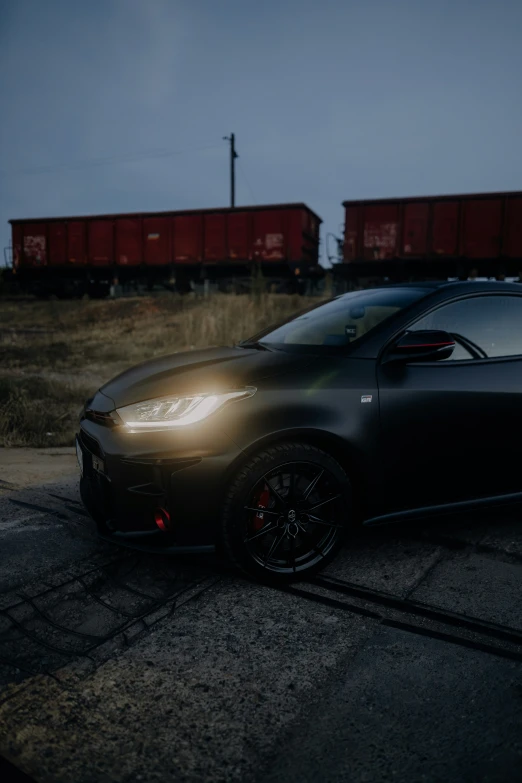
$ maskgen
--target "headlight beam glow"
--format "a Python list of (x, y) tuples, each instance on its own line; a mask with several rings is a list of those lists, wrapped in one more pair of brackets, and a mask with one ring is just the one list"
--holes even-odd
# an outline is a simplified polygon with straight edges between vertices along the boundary
[(116, 411), (121, 418), (129, 432), (162, 431), (197, 423), (211, 415), (231, 400), (249, 397), (255, 393), (256, 389), (251, 386), (243, 390), (214, 394), (204, 394), (182, 397), (170, 397), (148, 400), (119, 408)]

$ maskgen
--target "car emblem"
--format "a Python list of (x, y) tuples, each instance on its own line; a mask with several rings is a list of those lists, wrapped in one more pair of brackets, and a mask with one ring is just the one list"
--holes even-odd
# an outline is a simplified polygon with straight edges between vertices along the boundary
[(372, 401), (372, 395), (362, 395), (361, 398), (361, 403), (371, 403)]
[(296, 513), (295, 510), (290, 510), (288, 513), (288, 520), (290, 523), (295, 522), (296, 517)]

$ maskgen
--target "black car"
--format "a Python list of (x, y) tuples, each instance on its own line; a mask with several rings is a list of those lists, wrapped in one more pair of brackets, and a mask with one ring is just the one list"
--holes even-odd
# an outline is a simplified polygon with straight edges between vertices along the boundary
[(347, 533), (355, 524), (376, 525), (399, 519), (522, 500), (522, 472), (518, 454), (522, 444), (522, 285), (509, 282), (468, 282), (391, 285), (342, 295), (235, 346), (185, 352), (155, 359), (128, 370), (102, 387), (84, 408), (77, 440), (82, 499), (103, 538), (153, 551), (192, 552), (219, 549), (249, 575), (283, 581), (308, 576), (335, 557)]

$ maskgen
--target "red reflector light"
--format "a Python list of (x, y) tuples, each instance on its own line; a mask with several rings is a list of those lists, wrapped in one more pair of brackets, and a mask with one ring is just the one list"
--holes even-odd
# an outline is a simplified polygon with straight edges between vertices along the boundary
[(170, 514), (165, 509), (161, 508), (157, 508), (154, 512), (154, 516), (155, 522), (158, 528), (166, 533), (170, 527)]

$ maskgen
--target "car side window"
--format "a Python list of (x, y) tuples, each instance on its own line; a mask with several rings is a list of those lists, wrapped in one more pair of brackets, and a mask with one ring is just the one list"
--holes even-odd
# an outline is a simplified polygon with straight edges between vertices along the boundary
[(410, 327), (411, 331), (428, 329), (443, 330), (454, 336), (456, 346), (451, 356), (444, 361), (454, 361), (471, 360), (475, 358), (495, 358), (522, 355), (522, 297), (498, 294), (494, 295), (475, 296), (457, 301), (440, 307), (425, 316)]

